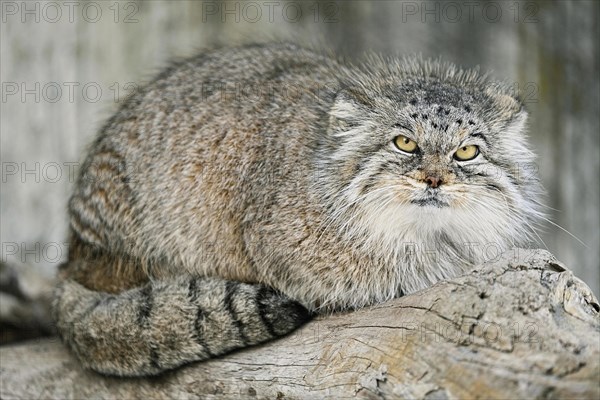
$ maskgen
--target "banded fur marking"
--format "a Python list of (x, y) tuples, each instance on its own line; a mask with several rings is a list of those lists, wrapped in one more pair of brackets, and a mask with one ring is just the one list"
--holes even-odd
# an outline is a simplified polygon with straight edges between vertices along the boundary
[(198, 292), (198, 278), (192, 278), (189, 283), (188, 290), (188, 297), (190, 301), (197, 309), (194, 321), (194, 329), (193, 336), (196, 342), (203, 348), (206, 353), (211, 359), (214, 355), (211, 351), (208, 345), (204, 339), (202, 335), (202, 327), (204, 322), (206, 318), (206, 312), (198, 304), (199, 293)]
[(244, 331), (243, 325), (239, 319), (238, 312), (234, 309), (232, 300), (236, 293), (237, 289), (238, 283), (231, 281), (226, 281), (225, 286), (225, 294), (223, 302), (224, 302), (225, 308), (231, 317), (233, 323), (236, 327), (238, 331), (244, 346), (248, 345), (249, 341)]
[[(138, 324), (143, 327), (144, 330), (148, 331), (152, 329), (150, 318), (154, 304), (154, 300), (152, 284), (148, 283), (140, 290), (140, 305), (137, 316)], [(159, 360), (158, 347), (154, 341), (149, 338), (148, 348), (150, 349), (149, 354), (149, 363), (153, 370), (162, 370)]]
[(92, 305), (91, 305), (83, 311), (79, 317), (80, 322), (81, 321), (84, 321), (87, 317), (95, 311), (100, 304), (101, 303), (101, 299), (96, 299)]
[(267, 316), (266, 304), (265, 304), (269, 290), (266, 286), (261, 286), (257, 292), (256, 299), (255, 299), (259, 316), (265, 328), (271, 337), (276, 337), (278, 336), (275, 331), (274, 327), (272, 323)]

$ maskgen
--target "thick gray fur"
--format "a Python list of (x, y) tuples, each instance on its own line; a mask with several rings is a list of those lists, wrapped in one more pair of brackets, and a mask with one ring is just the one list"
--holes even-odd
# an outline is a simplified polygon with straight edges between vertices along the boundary
[[(129, 376), (155, 374), (191, 361), (204, 359), (288, 333), (306, 320), (309, 312), (324, 312), (361, 307), (429, 287), (437, 281), (453, 277), (494, 254), (529, 242), (540, 214), (538, 204), (539, 187), (525, 135), (526, 114), (520, 101), (507, 87), (473, 71), (464, 71), (446, 63), (370, 56), (357, 66), (289, 44), (272, 44), (213, 50), (175, 63), (129, 99), (106, 124), (91, 147), (70, 203), (72, 239), (79, 250), (72, 252), (55, 299), (56, 318), (64, 339), (87, 367), (104, 373)], [(459, 162), (452, 156), (460, 146), (477, 145), (481, 153), (474, 160)], [(419, 145), (414, 155), (401, 152), (393, 143), (398, 134), (409, 137)], [(433, 189), (425, 182), (432, 173), (440, 178), (441, 186)], [(110, 272), (85, 280), (101, 267)]]

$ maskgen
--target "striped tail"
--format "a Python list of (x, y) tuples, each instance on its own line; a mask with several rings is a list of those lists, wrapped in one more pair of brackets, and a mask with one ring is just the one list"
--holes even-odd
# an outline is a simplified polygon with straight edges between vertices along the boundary
[(86, 367), (104, 374), (123, 376), (141, 376), (154, 375), (190, 362), (208, 359), (234, 350), (263, 342), (291, 332), (310, 318), (308, 311), (298, 303), (267, 287), (211, 278), (181, 277), (150, 282), (142, 286), (117, 294), (92, 291), (72, 280), (64, 280), (57, 287), (53, 306), (58, 329), (63, 339)]

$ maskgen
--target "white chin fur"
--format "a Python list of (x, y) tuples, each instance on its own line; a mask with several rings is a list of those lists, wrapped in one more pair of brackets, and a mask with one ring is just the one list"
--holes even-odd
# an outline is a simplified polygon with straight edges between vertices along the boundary
[[(374, 251), (389, 255), (397, 267), (398, 280), (404, 293), (411, 293), (428, 287), (439, 281), (460, 275), (472, 266), (493, 258), (500, 252), (507, 250), (515, 245), (511, 238), (520, 237), (521, 233), (515, 228), (516, 224), (500, 203), (484, 206), (472, 202), (463, 207), (445, 207), (423, 206), (412, 204), (390, 204), (386, 207), (379, 208), (377, 213), (366, 212), (360, 221), (353, 227), (360, 226), (367, 230), (364, 234), (369, 246)], [(348, 233), (360, 234), (349, 227)]]

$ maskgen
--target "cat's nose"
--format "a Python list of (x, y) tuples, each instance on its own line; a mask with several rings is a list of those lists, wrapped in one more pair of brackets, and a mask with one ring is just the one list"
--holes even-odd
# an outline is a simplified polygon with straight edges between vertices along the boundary
[(424, 182), (429, 186), (427, 187), (436, 188), (442, 184), (442, 179), (436, 175), (430, 174), (429, 175), (428, 174), (424, 180)]

